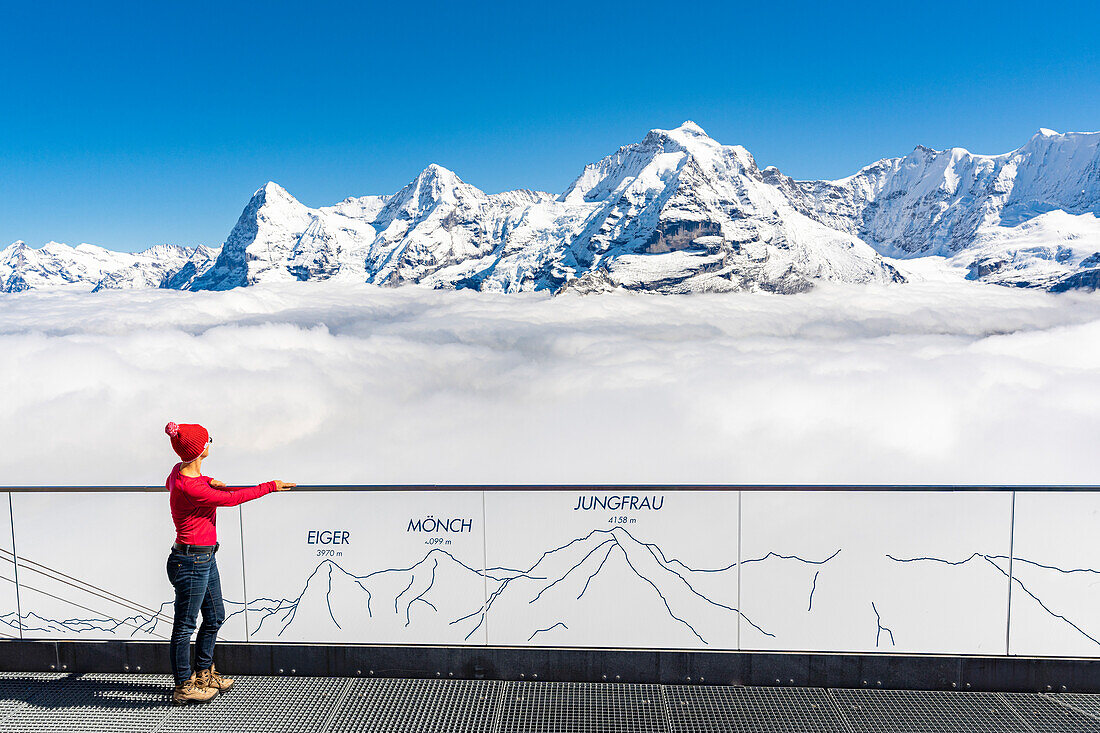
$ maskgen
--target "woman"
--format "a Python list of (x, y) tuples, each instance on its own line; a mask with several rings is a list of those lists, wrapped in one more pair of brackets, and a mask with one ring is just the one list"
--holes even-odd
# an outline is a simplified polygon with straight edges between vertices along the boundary
[[(173, 704), (207, 702), (219, 692), (228, 691), (234, 681), (221, 676), (214, 670), (213, 655), (217, 632), (224, 621), (225, 614), (215, 556), (218, 546), (216, 538), (216, 507), (235, 506), (272, 492), (293, 488), (296, 484), (272, 480), (250, 488), (232, 488), (201, 474), (202, 459), (209, 455), (209, 446), (212, 442), (207, 430), (199, 424), (178, 424), (171, 422), (164, 428), (182, 462), (176, 464), (166, 483), (170, 496), (170, 507), (176, 530), (176, 540), (167, 561), (167, 574), (175, 590), (174, 620), (170, 643), (172, 669), (175, 681)], [(190, 661), (190, 641), (200, 609), (203, 617), (196, 641), (196, 673), (192, 671)]]

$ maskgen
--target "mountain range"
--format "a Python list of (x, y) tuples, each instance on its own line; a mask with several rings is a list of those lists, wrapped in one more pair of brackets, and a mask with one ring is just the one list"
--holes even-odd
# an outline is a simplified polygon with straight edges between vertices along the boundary
[[(572, 643), (635, 646), (643, 639), (680, 645), (709, 644), (730, 648), (736, 644), (739, 617), (746, 621), (746, 635), (775, 636), (737, 610), (737, 563), (716, 569), (697, 570), (667, 556), (657, 545), (641, 541), (620, 526), (609, 530), (598, 529), (546, 551), (525, 570), (498, 567), (482, 570), (462, 562), (445, 549), (434, 548), (413, 565), (356, 575), (335, 560), (325, 559), (314, 568), (297, 594), (278, 598), (279, 592), (268, 590), (265, 597), (249, 603), (254, 635), (266, 630), (264, 638), (303, 641), (334, 641), (342, 638), (425, 639), (455, 643), (482, 643), (489, 624), (497, 638), (516, 645), (565, 633)], [(785, 558), (771, 556), (760, 559), (773, 567)], [(808, 577), (799, 579), (799, 594), (808, 590)], [(628, 616), (607, 609), (630, 609)]]
[(1100, 286), (1100, 132), (1059, 134), (1043, 128), (1018, 150), (999, 155), (977, 155), (960, 148), (938, 151), (919, 145), (907, 156), (880, 160), (841, 180), (797, 181), (773, 167), (760, 168), (745, 147), (717, 143), (697, 125), (687, 121), (673, 130), (657, 130), (590, 165), (559, 195), (525, 189), (488, 195), (439, 165), (430, 165), (396, 194), (348, 198), (331, 206), (310, 209), (273, 181), (256, 191), (220, 248), (158, 245), (132, 255), (85, 244), (74, 247), (51, 242), (36, 250), (20, 240), (0, 251), (0, 291), (9, 293), (38, 288), (222, 290), (268, 282), (332, 279), (391, 287), (412, 284), (427, 288), (595, 293), (620, 289), (669, 293), (742, 291), (803, 292), (818, 282), (899, 283), (924, 277), (931, 261), (938, 272), (995, 284), (1060, 291)]

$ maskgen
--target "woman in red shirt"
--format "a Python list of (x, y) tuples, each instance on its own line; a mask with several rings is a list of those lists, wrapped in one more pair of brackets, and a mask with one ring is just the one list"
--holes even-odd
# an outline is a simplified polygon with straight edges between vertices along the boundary
[[(209, 455), (209, 446), (212, 442), (207, 430), (199, 424), (178, 424), (170, 422), (165, 429), (181, 462), (176, 464), (165, 483), (170, 495), (170, 506), (177, 536), (167, 562), (168, 577), (175, 589), (174, 623), (170, 641), (172, 668), (175, 681), (173, 703), (205, 702), (233, 685), (233, 680), (221, 676), (214, 670), (213, 655), (217, 632), (226, 618), (215, 556), (218, 546), (216, 535), (216, 508), (222, 506), (235, 506), (274, 491), (288, 490), (297, 484), (272, 481), (248, 488), (232, 488), (201, 474), (201, 461)], [(200, 609), (204, 620), (198, 629), (195, 663), (198, 673), (192, 672), (190, 660), (190, 641)]]

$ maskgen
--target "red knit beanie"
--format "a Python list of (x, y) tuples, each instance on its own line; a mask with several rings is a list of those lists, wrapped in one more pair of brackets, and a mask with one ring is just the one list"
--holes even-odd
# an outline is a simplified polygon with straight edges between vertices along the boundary
[(170, 421), (165, 428), (165, 432), (170, 436), (172, 446), (175, 451), (184, 462), (189, 462), (199, 457), (204, 451), (209, 438), (208, 431), (200, 424), (177, 424)]

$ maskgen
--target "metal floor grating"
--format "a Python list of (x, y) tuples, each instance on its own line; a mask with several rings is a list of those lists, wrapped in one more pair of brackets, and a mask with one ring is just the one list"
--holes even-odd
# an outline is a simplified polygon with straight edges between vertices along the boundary
[(3, 732), (8, 733), (102, 733), (124, 732), (145, 733), (156, 729), (168, 712), (170, 703), (167, 693), (172, 688), (169, 675), (139, 675), (85, 674), (51, 681), (39, 680), (37, 693), (28, 699), (3, 720)]
[(170, 708), (170, 713), (156, 733), (271, 733), (275, 731), (321, 731), (325, 722), (336, 705), (340, 694), (350, 681), (345, 678), (234, 676), (234, 688), (225, 694), (219, 694), (208, 703)]
[(354, 731), (377, 733), (492, 733), (499, 696), (503, 683), (483, 680), (457, 680), (357, 679), (350, 682), (344, 697), (337, 707), (326, 730), (330, 733), (347, 733)]
[(825, 690), (813, 688), (708, 687), (700, 686), (667, 686), (663, 688), (671, 733), (851, 733)]
[(854, 733), (996, 733), (1033, 733), (996, 693), (875, 690), (843, 690), (835, 689), (830, 691), (842, 713), (852, 726)]
[(1002, 693), (1001, 696), (1034, 733), (1100, 733), (1100, 722), (1079, 712), (1059, 704), (1048, 695), (1042, 695), (1019, 693)]
[(0, 680), (30, 680), (51, 681), (69, 677), (69, 673), (63, 672), (20, 672), (0, 671)]
[(1100, 733), (1100, 695), (1069, 694), (975, 693), (799, 688), (773, 688), (585, 683), (287, 677), (237, 677), (234, 689), (205, 705), (171, 707), (172, 680), (168, 675), (0, 673), (0, 733), (126, 733), (133, 730), (145, 733), (397, 733)]
[(1058, 693), (1046, 696), (1052, 700), (1062, 705), (1073, 709), (1095, 720), (1100, 720), (1100, 695), (1095, 695), (1071, 693)]
[(660, 686), (643, 684), (605, 684), (558, 682), (506, 682), (502, 690), (497, 731), (501, 733), (667, 733), (669, 729), (663, 703)]
[(41, 693), (43, 689), (54, 681), (69, 676), (63, 673), (21, 673), (1, 672), (0, 677), (0, 725), (17, 710)]

